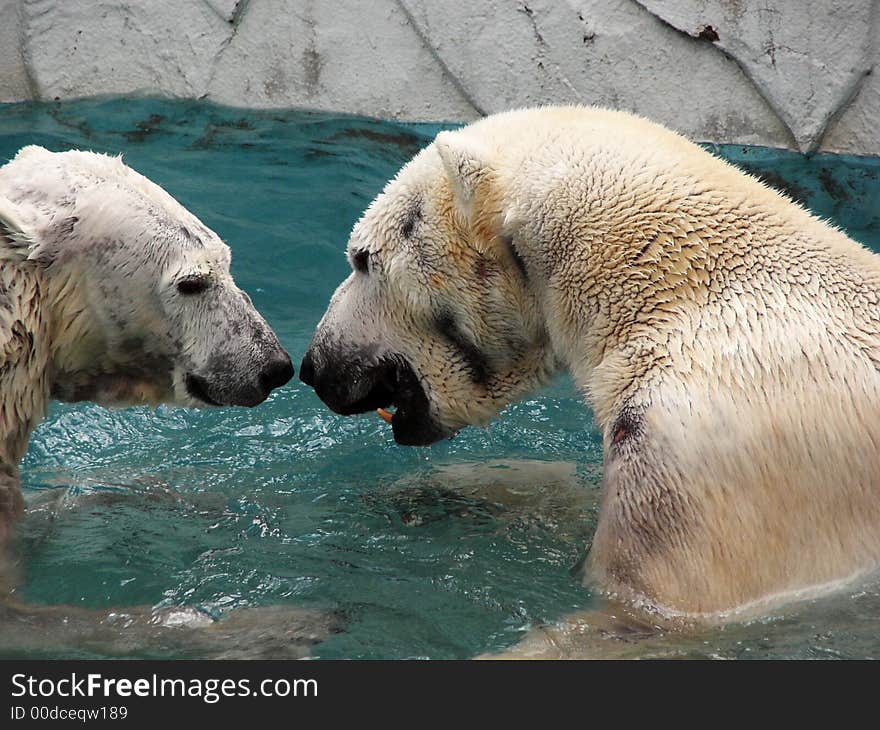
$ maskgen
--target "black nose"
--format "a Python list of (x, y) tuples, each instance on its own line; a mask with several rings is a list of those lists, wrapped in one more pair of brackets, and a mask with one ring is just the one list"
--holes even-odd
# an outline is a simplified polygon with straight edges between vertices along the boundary
[(351, 349), (341, 356), (325, 348), (312, 346), (305, 355), (300, 366), (299, 376), (301, 381), (315, 390), (317, 396), (332, 410), (342, 416), (362, 413), (391, 405), (397, 384), (397, 359), (388, 357), (378, 358), (373, 353)]
[(307, 351), (301, 363), (299, 376), (301, 381), (305, 384), (311, 387), (314, 387), (315, 381), (315, 370), (313, 361), (311, 351)]
[(283, 352), (283, 356), (270, 362), (261, 372), (259, 377), (260, 383), (266, 393), (271, 391), (284, 385), (290, 381), (294, 374), (294, 370), (289, 355)]

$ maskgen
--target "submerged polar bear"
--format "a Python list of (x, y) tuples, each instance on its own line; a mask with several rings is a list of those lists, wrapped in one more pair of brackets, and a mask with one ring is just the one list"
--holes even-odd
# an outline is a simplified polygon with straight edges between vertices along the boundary
[(659, 125), (622, 113), (573, 106), (498, 113), (456, 132), (443, 132), (390, 182), (353, 229), (347, 251), (354, 271), (337, 289), (301, 366), (301, 376), (336, 413), (349, 414), (396, 406), (390, 425), (399, 444), (428, 444), (470, 424), (484, 424), (498, 411), (563, 369), (572, 372), (594, 413), (604, 439), (603, 492), (598, 525), (586, 565), (587, 578), (610, 596), (668, 615), (714, 620), (738, 611), (742, 615), (871, 570), (880, 560), (880, 259), (784, 196)]
[(21, 508), (17, 469), (34, 426), (44, 415), (50, 398), (118, 405), (174, 403), (186, 406), (257, 405), (294, 375), (290, 358), (244, 292), (237, 288), (229, 272), (230, 252), (224, 242), (161, 188), (123, 164), (120, 158), (80, 151), (56, 153), (31, 145), (0, 169), (0, 487), (0, 537)]

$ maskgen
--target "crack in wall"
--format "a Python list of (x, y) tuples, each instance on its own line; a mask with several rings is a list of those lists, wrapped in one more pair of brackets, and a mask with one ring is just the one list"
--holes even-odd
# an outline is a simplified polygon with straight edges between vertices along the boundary
[[(828, 61), (836, 59), (793, 47), (788, 43), (778, 41), (774, 33), (785, 23), (784, 12), (777, 8), (758, 8), (759, 17), (773, 18), (760, 24), (767, 36), (758, 47), (749, 44), (756, 40), (754, 34), (735, 36), (733, 43), (720, 40), (717, 28), (703, 25), (700, 29), (691, 30), (680, 17), (673, 16), (668, 20), (662, 16), (660, 7), (657, 13), (642, 0), (632, 0), (666, 26), (687, 37), (711, 41), (723, 55), (736, 63), (753, 88), (772, 111), (794, 141), (793, 148), (809, 154), (817, 150), (836, 121), (857, 97), (874, 64), (867, 61), (874, 58), (873, 34), (869, 33), (857, 59), (846, 65), (833, 66)], [(819, 101), (812, 74), (803, 79), (789, 79), (795, 62), (816, 64), (828, 74), (837, 73), (840, 78), (836, 83), (827, 83)], [(877, 1), (873, 0), (869, 7), (871, 29), (876, 27)], [(769, 59), (769, 69), (756, 58), (742, 52), (751, 49)], [(781, 50), (788, 56), (783, 73), (778, 71), (777, 54)], [(758, 76), (772, 69), (777, 73), (777, 80), (769, 82)], [(789, 81), (793, 96), (782, 90), (786, 88)], [(798, 98), (798, 90), (806, 94), (806, 98)], [(805, 32), (804, 39), (808, 41), (811, 35)], [(711, 28), (712, 34), (706, 34), (706, 28)]]
[(27, 27), (25, 10), (23, 1), (19, 0), (17, 4), (16, 11), (19, 23), (19, 43), (18, 54), (21, 59), (25, 77), (25, 82), (29, 92), (31, 99), (38, 100), (42, 98), (42, 94), (39, 85), (32, 68), (32, 60), (30, 57), (29, 44), (26, 39)]
[[(31, 47), (30, 28), (35, 19), (49, 14), (50, 10), (46, 8), (46, 3), (39, 0), (32, 2), (25, 0), (19, 0), (20, 41), (20, 53), (24, 64), (26, 80), (33, 99), (38, 100), (43, 100), (45, 95), (34, 70), (34, 60)], [(35, 6), (44, 5), (41, 10), (38, 6), (35, 13)]]
[(880, 27), (880, 3), (876, 0), (872, 0), (869, 19), (869, 26), (872, 32), (869, 33), (863, 58), (873, 59), (870, 64), (853, 82), (846, 94), (842, 95), (842, 100), (837, 109), (830, 115), (821, 131), (821, 135), (817, 135), (816, 150), (821, 149), (823, 141), (835, 127), (837, 123), (843, 115), (852, 105), (861, 92), (869, 77), (873, 75), (878, 48), (877, 31)]
[(205, 0), (203, 0), (208, 6), (226, 22), (228, 22), (231, 26), (230, 32), (220, 45), (212, 60), (211, 65), (210, 72), (207, 77), (203, 91), (198, 97), (200, 100), (206, 98), (209, 94), (215, 80), (217, 71), (223, 56), (236, 36), (240, 26), (250, 5), (250, 0), (239, 0), (234, 7), (231, 19), (221, 15), (213, 5)]
[(236, 4), (231, 21), (235, 33), (236, 32), (250, 4), (250, 0), (239, 0)]
[[(838, 27), (828, 29), (829, 8), (818, 9), (795, 30), (781, 25), (798, 6), (773, 0), (773, 35), (754, 18), (732, 19), (713, 2), (629, 0), (639, 12), (631, 17), (646, 44), (665, 38), (669, 27), (688, 43), (713, 44), (730, 68), (730, 87), (710, 103), (719, 114), (735, 112), (737, 101), (747, 99), (761, 119), (741, 129), (732, 121), (713, 127), (709, 115), (681, 110), (682, 119), (701, 118), (698, 132), (722, 142), (747, 134), (811, 153), (826, 144), (841, 146), (834, 129), (849, 129), (850, 118), (840, 119), (850, 108), (858, 120), (871, 112), (874, 83), (864, 93), (877, 49), (879, 3), (840, 2), (840, 8), (851, 10)], [(87, 0), (70, 0), (70, 12), (56, 13), (65, 7), (52, 0), (6, 0), (13, 23), (7, 57), (14, 68), (12, 96), (40, 99), (98, 93), (127, 75), (160, 91), (204, 98), (225, 87), (226, 53), (259, 53), (251, 44), (258, 31), (250, 0), (203, 0), (194, 20), (198, 27), (181, 29), (180, 50), (187, 62), (159, 61), (110, 53), (104, 58), (93, 46), (88, 57), (69, 55), (76, 45), (75, 30), (94, 31)], [(442, 100), (455, 104), (457, 118), (488, 114), (481, 101), (509, 93), (511, 98), (551, 104), (578, 91), (564, 59), (596, 37), (578, 2), (566, 3), (578, 19), (560, 14), (544, 0), (491, 3), (492, 12), (476, 14), (484, 25), (451, 35), (445, 29), (443, 16), (436, 17), (418, 0), (394, 0), (402, 20), (415, 35), (420, 63), (434, 64), (444, 80), (439, 92), (411, 88), (412, 96), (397, 96), (398, 113), (405, 118), (414, 105)], [(322, 75), (323, 58), (316, 42), (328, 30), (336, 33), (343, 18), (331, 11), (333, 0), (315, 0), (318, 16), (310, 12), (296, 38), (307, 44), (299, 60), (305, 74), (303, 90), (313, 99), (338, 92)], [(474, 69), (456, 68), (462, 52), (474, 57), (472, 33), (494, 31), (487, 21), (520, 25), (519, 16), (529, 23), (529, 30), (517, 30), (517, 55), (510, 57), (503, 76), (493, 75), (491, 63), (503, 62), (506, 49), (486, 48), (488, 69), (484, 75), (479, 55)], [(171, 37), (157, 37), (151, 18), (141, 15), (126, 17), (122, 37), (135, 32), (175, 50), (173, 13), (159, 23)], [(854, 140), (843, 145), (876, 155), (876, 138), (869, 119), (860, 123)], [(229, 102), (249, 105), (257, 88), (247, 87), (230, 95)], [(104, 10), (123, 13), (137, 5), (106, 0)], [(282, 87), (269, 95), (273, 104), (284, 104), (293, 94)], [(469, 16), (468, 6), (450, 4), (449, 11), (458, 22)], [(381, 79), (367, 79), (366, 96), (381, 96)], [(600, 25), (609, 4), (588, 4)], [(271, 69), (261, 68), (253, 82), (272, 82)], [(633, 79), (611, 78), (605, 88), (626, 87)], [(333, 107), (345, 112), (346, 97), (333, 98)], [(279, 3), (276, 12), (295, 14), (296, 7)], [(333, 64), (350, 63), (349, 55), (334, 54)], [(496, 88), (499, 78), (512, 79), (503, 89)], [(579, 33), (562, 32), (574, 23)], [(68, 17), (83, 25), (58, 22)], [(753, 2), (742, 2), (743, 9), (756, 7)], [(95, 75), (83, 78), (94, 63)], [(686, 8), (697, 8), (699, 13), (684, 13)], [(163, 13), (174, 6), (162, 3)], [(249, 21), (245, 35), (238, 32)], [(692, 53), (678, 45), (680, 54)], [(362, 13), (375, 13), (365, 5)], [(515, 85), (521, 79), (523, 92)]]
[(220, 19), (236, 28), (242, 17), (250, 0), (237, 0), (233, 6), (231, 15), (224, 14), (211, 0), (202, 0), (204, 4), (208, 6)]
[[(687, 30), (678, 27), (657, 14), (639, 0), (630, 0), (635, 4), (667, 27), (688, 38), (690, 42), (703, 44), (710, 43), (717, 51), (736, 64), (750, 84), (778, 120), (789, 136), (789, 145), (794, 149), (800, 149), (801, 145), (797, 135), (774, 100), (759, 81), (755, 79), (748, 67), (741, 63), (739, 59), (722, 47), (715, 45), (716, 41), (705, 36), (705, 25), (693, 33)], [(719, 37), (718, 30), (713, 27), (714, 36)]]
[(403, 13), (409, 25), (413, 30), (423, 45), (464, 100), (480, 116), (486, 116), (487, 112), (477, 101), (458, 76), (453, 73), (419, 25), (403, 0), (394, 0)]

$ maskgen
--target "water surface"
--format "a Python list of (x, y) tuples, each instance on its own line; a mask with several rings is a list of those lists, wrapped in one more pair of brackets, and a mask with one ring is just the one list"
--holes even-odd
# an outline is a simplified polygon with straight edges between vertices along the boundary
[[(529, 625), (590, 607), (594, 601), (573, 573), (594, 528), (602, 449), (590, 415), (566, 378), (509, 409), (489, 429), (470, 429), (428, 450), (396, 447), (385, 424), (373, 416), (344, 419), (332, 414), (298, 381), (276, 392), (261, 408), (191, 412), (172, 408), (107, 410), (91, 405), (55, 405), (35, 434), (22, 469), (26, 497), (34, 507), (24, 521), (15, 554), (22, 574), (19, 592), (30, 603), (102, 609), (132, 605), (193, 606), (219, 617), (241, 608), (282, 605), (338, 612), (345, 628), (311, 650), (319, 658), (462, 658), (512, 645)], [(0, 165), (25, 144), (124, 153), (126, 162), (164, 187), (224, 238), (233, 249), (233, 273), (298, 362), (334, 288), (349, 271), (343, 251), (350, 226), (397, 169), (441, 129), (440, 125), (407, 125), (303, 112), (248, 112), (200, 103), (129, 98), (0, 106)], [(670, 650), (697, 656), (874, 656), (880, 599), (871, 586), (788, 610), (765, 621), (714, 632), (696, 641), (669, 639)], [(880, 243), (880, 163), (874, 159), (817, 155), (811, 158), (774, 150), (723, 145), (712, 150), (762, 175), (875, 249)], [(47, 637), (39, 648), (0, 648), (4, 656), (104, 656), (101, 650)], [(196, 657), (199, 650), (172, 644), (149, 656)]]

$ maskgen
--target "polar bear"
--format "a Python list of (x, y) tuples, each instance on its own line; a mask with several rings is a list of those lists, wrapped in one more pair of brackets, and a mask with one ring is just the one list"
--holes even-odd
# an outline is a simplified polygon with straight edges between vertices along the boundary
[(347, 251), (353, 271), (334, 294), (301, 365), (300, 376), (334, 412), (347, 415), (379, 408), (400, 444), (427, 445), (470, 424), (484, 424), (505, 406), (564, 369), (573, 374), (603, 434), (603, 487), (598, 524), (585, 566), (588, 582), (623, 605), (647, 612), (648, 620), (714, 621), (753, 615), (795, 597), (824, 590), (878, 567), (880, 551), (880, 258), (769, 187), (664, 127), (625, 113), (585, 107), (552, 107), (499, 113), (457, 131), (446, 131), (405, 166), (368, 208), (351, 233)]
[(120, 158), (80, 151), (56, 153), (31, 145), (0, 169), (0, 504), (1, 525), (22, 509), (17, 470), (32, 431), (52, 398), (70, 402), (88, 400), (110, 406), (170, 403), (193, 407), (229, 405), (255, 406), (294, 375), (290, 358), (246, 294), (236, 286), (229, 272), (230, 251), (218, 236), (158, 186), (125, 165)]
[[(291, 361), (272, 330), (230, 276), (230, 248), (163, 189), (124, 164), (121, 158), (81, 151), (55, 153), (29, 145), (0, 170), (0, 488), (0, 550), (22, 506), (18, 467), (33, 429), (45, 413), (49, 400), (91, 401), (110, 406), (169, 403), (188, 407), (255, 406), (294, 376)], [(127, 648), (160, 638), (163, 623), (212, 623), (203, 615), (181, 609), (161, 612), (135, 608), (125, 609), (116, 624), (79, 607), (26, 607), (3, 595), (9, 588), (0, 559), (0, 637), (17, 645), (42, 640), (59, 641), (63, 632), (107, 646), (114, 637)], [(251, 613), (234, 618), (241, 624), (266, 626)]]

